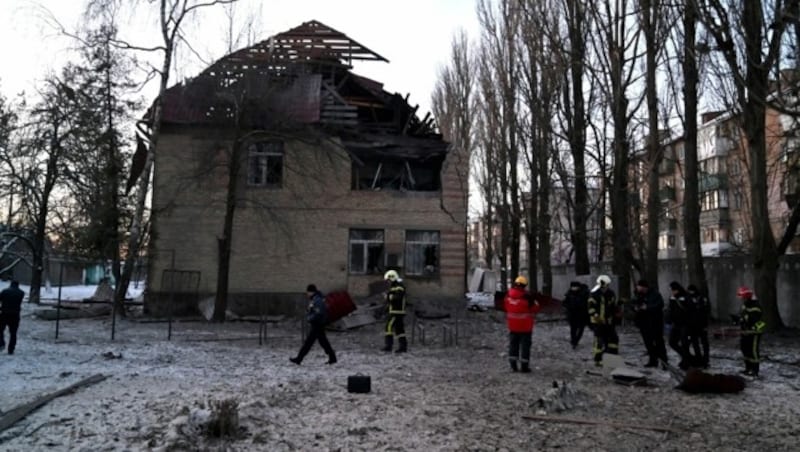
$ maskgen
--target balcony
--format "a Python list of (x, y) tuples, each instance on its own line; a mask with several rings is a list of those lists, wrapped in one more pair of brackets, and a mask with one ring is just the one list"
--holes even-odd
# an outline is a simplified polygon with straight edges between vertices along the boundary
[(678, 220), (674, 218), (669, 218), (667, 219), (661, 219), (659, 223), (659, 230), (662, 232), (677, 231), (678, 227)]
[(792, 209), (800, 199), (800, 168), (792, 168), (784, 175), (783, 188), (783, 195), (789, 209)]
[(676, 163), (674, 159), (665, 158), (660, 161), (658, 168), (659, 175), (666, 175), (673, 174), (675, 171)]
[(701, 174), (698, 180), (698, 192), (705, 192), (722, 189), (727, 189), (728, 183), (727, 175), (723, 174)]
[(659, 191), (659, 199), (663, 202), (672, 201), (676, 200), (676, 191), (674, 187), (664, 186)]
[(700, 216), (700, 226), (717, 225), (726, 225), (730, 223), (730, 216), (728, 208), (720, 208), (712, 210), (701, 211)]

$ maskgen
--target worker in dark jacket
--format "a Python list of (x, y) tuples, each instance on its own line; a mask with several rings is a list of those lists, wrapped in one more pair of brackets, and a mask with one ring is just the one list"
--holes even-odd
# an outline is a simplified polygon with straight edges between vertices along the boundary
[(17, 333), (20, 322), (21, 304), (25, 294), (19, 287), (18, 281), (12, 280), (9, 287), (0, 292), (0, 349), (5, 348), (5, 330), (7, 326), (10, 332), (8, 347), (8, 354), (13, 354), (16, 346), (17, 338)]
[(406, 303), (406, 293), (405, 288), (399, 275), (396, 270), (388, 270), (384, 276), (384, 280), (390, 284), (386, 295), (386, 299), (388, 311), (388, 317), (385, 330), (385, 344), (382, 351), (387, 352), (391, 352), (393, 348), (394, 337), (398, 338), (398, 347), (395, 353), (402, 353), (407, 352), (407, 340), (404, 326), (404, 322)]
[(595, 335), (593, 354), (595, 365), (602, 366), (603, 353), (618, 354), (619, 344), (619, 338), (616, 331), (616, 325), (621, 321), (621, 310), (614, 292), (610, 287), (611, 279), (608, 275), (600, 275), (597, 279), (597, 284), (591, 292), (588, 301), (588, 311), (591, 327)]
[(633, 306), (635, 314), (635, 322), (641, 333), (649, 358), (648, 362), (644, 367), (656, 367), (659, 361), (668, 362), (667, 354), (663, 336), (664, 324), (663, 312), (664, 308), (664, 299), (656, 288), (651, 288), (646, 280), (639, 280), (636, 287), (637, 298)]
[(307, 310), (306, 319), (310, 326), (310, 331), (296, 357), (290, 358), (291, 362), (300, 365), (303, 359), (309, 351), (314, 342), (319, 341), (320, 345), (328, 356), (327, 364), (335, 364), (337, 361), (336, 355), (327, 338), (325, 332), (325, 326), (327, 322), (327, 307), (322, 293), (318, 291), (314, 283), (307, 286), (306, 293), (309, 303)]
[(577, 281), (572, 281), (569, 289), (564, 296), (563, 305), (566, 312), (567, 318), (570, 328), (570, 342), (574, 350), (577, 346), (589, 321), (588, 314), (588, 305), (589, 291), (587, 286)]
[(753, 293), (748, 287), (740, 287), (737, 292), (738, 297), (742, 300), (743, 304), (739, 318), (739, 322), (741, 327), (740, 346), (745, 362), (745, 369), (743, 373), (750, 376), (758, 376), (760, 364), (760, 346), (761, 338), (766, 326), (762, 319), (762, 311), (760, 303), (754, 298)]
[(691, 364), (691, 358), (689, 354), (689, 336), (688, 323), (691, 315), (688, 297), (688, 293), (679, 282), (674, 281), (670, 283), (671, 295), (669, 303), (667, 323), (671, 325), (669, 340), (670, 347), (678, 353), (680, 357), (679, 367), (684, 370), (688, 369)]
[(687, 288), (689, 304), (693, 307), (690, 309), (691, 315), (688, 324), (688, 332), (690, 341), (694, 355), (693, 359), (704, 368), (708, 368), (710, 363), (709, 352), (709, 347), (708, 328), (710, 317), (710, 303), (707, 297), (701, 293), (694, 284), (690, 284)]

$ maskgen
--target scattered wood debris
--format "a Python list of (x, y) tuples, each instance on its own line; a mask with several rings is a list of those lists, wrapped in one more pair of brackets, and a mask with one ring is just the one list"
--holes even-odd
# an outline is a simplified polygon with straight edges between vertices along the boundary
[(40, 397), (33, 401), (16, 407), (4, 414), (0, 419), (0, 432), (10, 427), (29, 414), (52, 400), (56, 398), (73, 392), (82, 387), (92, 385), (101, 382), (108, 377), (101, 374), (96, 374), (71, 385), (65, 388)]

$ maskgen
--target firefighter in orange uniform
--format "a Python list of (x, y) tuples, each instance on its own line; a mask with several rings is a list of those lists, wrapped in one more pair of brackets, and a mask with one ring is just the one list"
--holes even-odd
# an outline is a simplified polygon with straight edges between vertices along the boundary
[(509, 333), (509, 361), (513, 372), (520, 370), (525, 373), (530, 372), (530, 352), (532, 336), (536, 313), (540, 311), (540, 305), (527, 290), (528, 280), (523, 276), (518, 276), (505, 298), (504, 305)]

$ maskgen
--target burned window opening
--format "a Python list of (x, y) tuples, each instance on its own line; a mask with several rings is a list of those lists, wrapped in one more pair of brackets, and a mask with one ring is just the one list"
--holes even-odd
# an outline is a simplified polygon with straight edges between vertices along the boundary
[(392, 190), (415, 191), (437, 191), (441, 189), (440, 176), (442, 159), (432, 158), (423, 161), (409, 159), (385, 157), (371, 157), (359, 156), (360, 163), (354, 162), (352, 168), (352, 190)]

